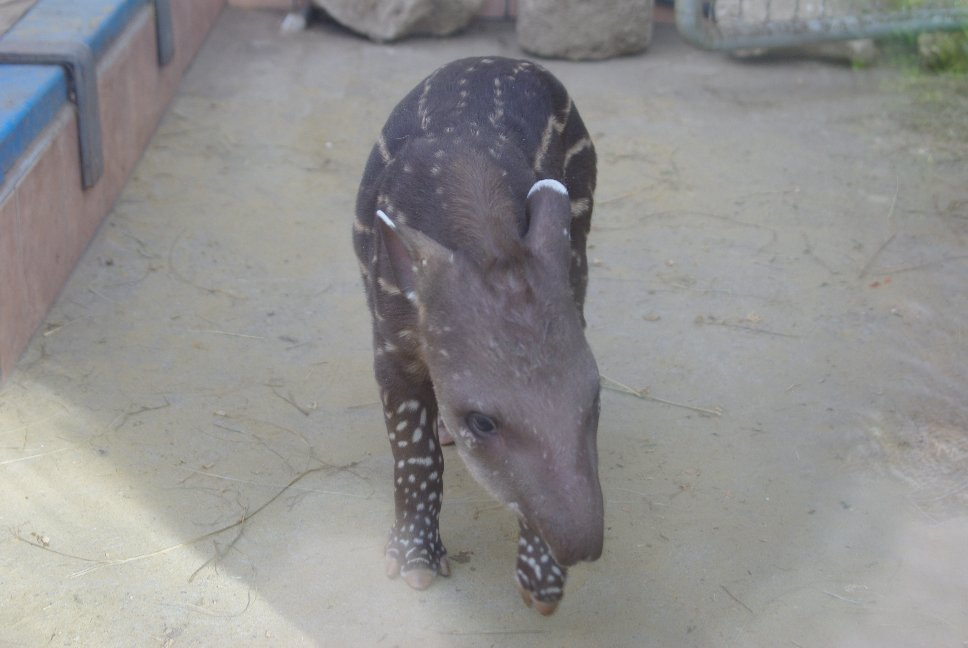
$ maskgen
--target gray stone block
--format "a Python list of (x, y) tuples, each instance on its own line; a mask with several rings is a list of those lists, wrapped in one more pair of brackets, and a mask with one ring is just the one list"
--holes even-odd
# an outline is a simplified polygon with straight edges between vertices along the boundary
[(480, 10), (484, 0), (312, 0), (313, 4), (327, 12), (333, 19), (350, 29), (379, 42), (391, 41), (412, 35), (430, 35), (443, 36), (451, 34), (466, 26)]
[(517, 26), (518, 41), (523, 49), (535, 55), (576, 60), (592, 60), (637, 53), (647, 48), (651, 41), (653, 0), (519, 0)]

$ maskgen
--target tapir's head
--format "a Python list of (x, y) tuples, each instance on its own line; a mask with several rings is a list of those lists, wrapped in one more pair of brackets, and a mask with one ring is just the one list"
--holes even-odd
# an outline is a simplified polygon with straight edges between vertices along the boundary
[(600, 557), (603, 541), (603, 500), (598, 476), (596, 439), (599, 414), (600, 373), (585, 338), (569, 280), (572, 249), (570, 241), (570, 204), (565, 187), (556, 181), (536, 182), (524, 204), (526, 227), (487, 232), (478, 222), (458, 249), (450, 249), (425, 234), (378, 212), (382, 234), (399, 286), (417, 306), (424, 359), (434, 385), (440, 413), (465, 462), (478, 481), (539, 533), (562, 566)]

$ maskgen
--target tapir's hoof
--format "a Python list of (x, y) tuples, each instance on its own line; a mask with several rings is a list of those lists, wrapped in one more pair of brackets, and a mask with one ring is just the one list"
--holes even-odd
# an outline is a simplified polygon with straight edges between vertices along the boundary
[(434, 570), (427, 567), (420, 567), (412, 568), (401, 573), (401, 566), (397, 559), (388, 556), (386, 564), (386, 572), (388, 577), (395, 578), (399, 575), (412, 588), (418, 590), (423, 590), (429, 587), (437, 574), (446, 577), (450, 576), (450, 569), (449, 562), (444, 556), (440, 560), (438, 570)]
[(558, 607), (559, 601), (542, 601), (532, 596), (532, 593), (524, 589), (519, 586), (519, 592), (524, 603), (528, 607), (534, 607), (538, 612), (544, 616), (548, 616), (554, 613)]

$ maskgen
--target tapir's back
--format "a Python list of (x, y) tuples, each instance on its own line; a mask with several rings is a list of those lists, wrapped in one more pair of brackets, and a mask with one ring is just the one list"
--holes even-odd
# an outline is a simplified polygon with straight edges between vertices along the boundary
[(519, 151), (534, 154), (539, 148), (543, 135), (551, 119), (557, 124), (565, 124), (570, 110), (571, 100), (563, 86), (547, 71), (531, 62), (500, 58), (470, 58), (456, 61), (437, 70), (411, 91), (394, 109), (382, 133), (390, 156), (394, 156), (409, 138), (426, 136), (437, 137), (476, 135), (490, 146), (501, 145), (508, 138)]
[[(447, 208), (456, 158), (484, 155), (492, 165), (491, 171), (500, 175), (511, 202), (522, 208), (525, 194), (536, 180), (549, 178), (561, 181), (568, 190), (573, 218), (571, 232), (574, 254), (571, 283), (580, 310), (583, 304), (587, 277), (585, 243), (590, 222), (596, 178), (596, 154), (584, 124), (564, 86), (546, 70), (533, 62), (496, 57), (459, 59), (440, 68), (409, 92), (394, 108), (369, 156), (357, 198), (354, 241), (364, 272), (379, 263), (374, 253), (373, 223), (377, 209), (390, 207), (400, 213), (408, 224), (445, 243), (450, 243), (447, 221), (452, 214)], [(514, 215), (521, 222), (524, 213)]]

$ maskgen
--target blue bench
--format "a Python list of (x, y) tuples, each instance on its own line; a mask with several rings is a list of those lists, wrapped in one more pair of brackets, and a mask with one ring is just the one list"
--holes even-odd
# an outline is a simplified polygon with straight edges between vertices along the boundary
[[(33, 46), (67, 43), (89, 49), (96, 62), (142, 7), (151, 2), (155, 3), (160, 63), (165, 63), (172, 57), (170, 11), (167, 1), (149, 0), (41, 0), (0, 39), (0, 51), (29, 56)], [(0, 185), (14, 164), (72, 96), (72, 79), (61, 64), (38, 64), (0, 63)], [(82, 156), (89, 153), (82, 144)], [(96, 146), (100, 147), (98, 128)], [(96, 176), (89, 183), (96, 182)]]

